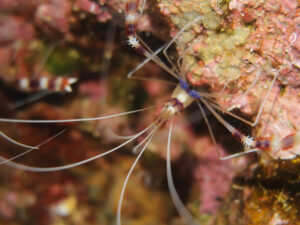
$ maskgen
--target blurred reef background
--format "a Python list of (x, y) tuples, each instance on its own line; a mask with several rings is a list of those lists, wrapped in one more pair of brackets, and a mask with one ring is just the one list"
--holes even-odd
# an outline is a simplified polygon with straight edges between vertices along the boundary
[[(170, 97), (173, 87), (162, 82), (127, 79), (126, 75), (145, 59), (127, 45), (124, 33), (124, 10), (125, 0), (0, 0), (0, 81), (1, 117), (27, 119), (60, 119), (94, 117), (133, 110), (155, 105), (163, 105)], [(300, 73), (300, 42), (299, 33), (300, 15), (299, 0), (220, 0), (147, 0), (146, 8), (138, 24), (138, 29), (143, 39), (152, 49), (156, 49), (172, 39), (188, 22), (202, 14), (203, 19), (185, 30), (168, 52), (170, 59), (174, 62), (181, 57), (181, 68), (194, 88), (200, 88), (209, 92), (223, 93), (216, 101), (221, 110), (230, 110), (250, 121), (254, 121), (261, 105), (265, 106), (257, 125), (253, 128), (240, 121), (224, 114), (225, 119), (238, 129), (255, 137), (271, 137), (279, 139), (293, 132), (299, 132), (300, 124)], [(218, 160), (215, 147), (197, 107), (192, 107), (175, 120), (172, 141), (172, 166), (176, 187), (183, 202), (200, 224), (274, 225), (283, 224), (300, 224), (300, 161), (296, 155), (300, 153), (300, 146), (296, 146), (290, 151), (280, 151), (262, 152), (225, 161)], [(80, 167), (67, 170), (48, 173), (25, 172), (0, 164), (0, 224), (13, 225), (29, 224), (50, 225), (68, 225), (72, 224), (101, 225), (115, 224), (117, 205), (124, 179), (136, 156), (131, 149), (142, 140), (138, 139), (116, 152)], [(66, 132), (34, 151), (16, 160), (27, 165), (46, 167), (63, 165), (82, 160), (113, 148), (123, 142), (116, 135), (132, 135), (140, 131), (152, 122), (159, 110), (148, 111), (100, 121), (75, 123), (37, 124), (22, 124), (0, 123), (1, 131), (24, 144), (37, 145), (66, 128)], [(130, 179), (125, 194), (122, 211), (122, 224), (127, 225), (178, 225), (183, 224), (177, 213), (169, 196), (165, 172), (165, 156), (168, 132), (167, 125), (153, 139)], [(31, 92), (20, 90), (14, 81), (22, 77), (36, 79), (42, 78), (74, 77), (78, 79), (70, 93)], [(244, 149), (213, 116), (207, 113), (220, 151), (225, 154), (232, 154)], [(170, 76), (151, 61), (134, 75), (141, 77), (173, 81)], [(1, 139), (1, 155), (9, 158), (25, 150)], [(264, 99), (276, 75), (276, 81), (265, 103)]]

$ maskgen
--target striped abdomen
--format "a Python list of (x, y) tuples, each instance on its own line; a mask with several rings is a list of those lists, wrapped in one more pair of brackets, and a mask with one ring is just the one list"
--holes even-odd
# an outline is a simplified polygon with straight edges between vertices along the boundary
[(25, 91), (33, 91), (46, 90), (56, 92), (64, 92), (62, 91), (71, 92), (72, 90), (71, 85), (77, 81), (77, 79), (75, 78), (60, 77), (50, 78), (46, 77), (32, 78), (24, 77), (22, 78), (16, 78), (14, 82), (17, 88), (18, 88)]

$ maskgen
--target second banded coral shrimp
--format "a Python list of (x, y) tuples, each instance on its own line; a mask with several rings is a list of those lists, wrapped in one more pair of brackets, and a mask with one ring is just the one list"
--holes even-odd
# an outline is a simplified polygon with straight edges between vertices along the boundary
[[(34, 151), (30, 150), (14, 157), (14, 161), (18, 157), (22, 156), (21, 160), (23, 159), (26, 163), (26, 165), (12, 161), (6, 162), (6, 164), (20, 169), (24, 171), (41, 172), (53, 171), (47, 175), (41, 175), (44, 179), (39, 176), (38, 184), (33, 186), (38, 186), (36, 189), (43, 188), (39, 186), (43, 183), (49, 184), (49, 189), (45, 188), (45, 192), (40, 198), (52, 200), (49, 196), (53, 196), (61, 201), (54, 201), (51, 205), (51, 210), (60, 215), (68, 215), (78, 200), (73, 197), (78, 196), (77, 191), (72, 184), (72, 175), (63, 175), (61, 179), (65, 178), (69, 183), (66, 190), (58, 184), (54, 185), (49, 182), (45, 182), (46, 179), (52, 180), (51, 176), (55, 176), (60, 169), (69, 169), (91, 161), (94, 159), (99, 158), (119, 149), (140, 137), (145, 137), (140, 143), (136, 149), (140, 150), (138, 157), (131, 168), (124, 183), (121, 181), (122, 190), (118, 210), (118, 223), (121, 223), (121, 211), (122, 201), (126, 186), (131, 184), (127, 182), (133, 169), (144, 152), (157, 130), (166, 122), (178, 113), (191, 104), (194, 100), (191, 96), (192, 94), (186, 86), (186, 83), (182, 80), (181, 84), (177, 85), (172, 97), (162, 110), (160, 115), (154, 120), (156, 121), (142, 131), (132, 136), (126, 141), (120, 145), (111, 149), (111, 150), (99, 155), (96, 151), (89, 151), (86, 149), (97, 148), (92, 146), (83, 144), (77, 140), (88, 139), (68, 126), (71, 131), (67, 132), (70, 136), (62, 136), (62, 140), (66, 145), (61, 144), (57, 146), (57, 142), (60, 137), (54, 139), (48, 142), (50, 150), (50, 154), (42, 154), (47, 146), (39, 146), (41, 151)], [(170, 167), (170, 154), (168, 154), (168, 179), (171, 192), (177, 207), (184, 218), (191, 223), (193, 219), (183, 205), (177, 195), (175, 189), (172, 179)], [(59, 167), (46, 168), (46, 165), (57, 165), (56, 157), (60, 154), (55, 152), (56, 148), (59, 149), (63, 148), (62, 154), (67, 158), (75, 159), (73, 161), (81, 160), (77, 163)], [(61, 126), (56, 124), (63, 122), (87, 121), (89, 119), (69, 120), (55, 120), (49, 121), (34, 120), (36, 121), (28, 120), (30, 117), (25, 120), (10, 120), (10, 122), (35, 122), (39, 127), (42, 122), (50, 123), (52, 122), (56, 125), (52, 130), (58, 130)], [(50, 107), (40, 107), (40, 109), (37, 108), (36, 114), (31, 115), (31, 117), (41, 117), (45, 115), (51, 117), (59, 112)], [(97, 120), (107, 120), (111, 117), (119, 118), (120, 114), (111, 116), (95, 118), (91, 118), (92, 121)], [(34, 155), (41, 153), (41, 156), (38, 161), (34, 161)], [(37, 178), (37, 174), (25, 174), (29, 180), (28, 176)], [(109, 188), (110, 179), (102, 185)], [(108, 198), (108, 196), (100, 194), (100, 198)], [(34, 154), (28, 154), (26, 159), (24, 154), (29, 152), (30, 151)], [(42, 126), (40, 134), (42, 130), (46, 130), (47, 126)], [(42, 138), (35, 135), (35, 141)], [(169, 146), (170, 151), (171, 136), (170, 132)], [(87, 111), (87, 107), (83, 105), (83, 110)], [(82, 156), (89, 159), (82, 161)], [(95, 174), (94, 179), (100, 179)], [(121, 159), (119, 163), (123, 162), (126, 159)], [(95, 157), (89, 158), (92, 153)], [(41, 168), (37, 168), (36, 165), (41, 165)], [(38, 164), (43, 161), (45, 165)], [(119, 198), (119, 192), (115, 195)], [(90, 154), (85, 155), (85, 151)], [(2, 119), (8, 123), (8, 120)], [(82, 152), (76, 151), (76, 148)], [(79, 107), (75, 108), (80, 111)], [(29, 163), (32, 159), (33, 163)], [(66, 162), (60, 164), (68, 164)], [(110, 170), (106, 172), (110, 174)], [(152, 203), (152, 199), (148, 200)], [(154, 208), (151, 204), (150, 208)], [(75, 213), (80, 215), (80, 212)], [(64, 161), (60, 159), (59, 162)], [(28, 164), (34, 166), (27, 166)], [(128, 113), (124, 113), (126, 116)], [(102, 224), (108, 224), (104, 222)]]
[[(1, 79), (3, 82), (3, 89), (13, 89), (20, 92), (20, 95), (24, 94), (24, 96), (19, 102), (18, 100), (10, 105), (9, 108), (13, 109), (21, 107), (24, 105), (29, 104), (51, 94), (62, 94), (72, 91), (71, 85), (78, 80), (74, 77), (52, 76), (52, 74), (47, 73), (43, 68), (58, 43), (48, 45), (42, 42), (36, 41), (35, 46), (29, 50), (30, 47), (25, 43), (22, 43), (22, 40), (18, 40), (18, 47), (13, 48), (15, 44), (9, 44), (2, 49), (7, 56), (3, 59), (2, 66), (0, 69)], [(35, 147), (26, 145), (9, 137), (0, 130), (0, 136), (15, 145), (27, 148), (33, 148)], [(31, 62), (29, 64), (23, 56), (27, 54), (27, 58), (31, 58)], [(33, 74), (29, 76), (31, 68), (35, 68)], [(41, 52), (45, 53), (42, 57), (38, 56)]]
[[(20, 18), (11, 16), (2, 16), (0, 19), (0, 25), (2, 34), (0, 38), (1, 65), (0, 70), (0, 76), (2, 88), (7, 90), (11, 89), (16, 91), (15, 95), (23, 95), (19, 102), (18, 100), (8, 107), (13, 109), (37, 100), (53, 93), (58, 93), (71, 92), (72, 90), (71, 85), (78, 80), (74, 77), (65, 77), (60, 74), (55, 74), (55, 71), (50, 72), (45, 69), (48, 63), (49, 58), (57, 46), (62, 43), (58, 41), (51, 43), (51, 41), (35, 39), (34, 32), (31, 26), (25, 21)], [(13, 143), (23, 147), (30, 147), (23, 144), (10, 138), (1, 132), (2, 137)], [(24, 32), (27, 35), (23, 35)]]

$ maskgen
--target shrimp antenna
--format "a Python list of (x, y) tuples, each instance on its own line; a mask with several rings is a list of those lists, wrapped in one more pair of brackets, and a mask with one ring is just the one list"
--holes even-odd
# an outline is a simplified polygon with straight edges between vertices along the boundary
[(167, 155), (166, 164), (167, 178), (168, 186), (172, 200), (178, 212), (181, 217), (187, 224), (192, 225), (200, 225), (194, 218), (190, 213), (181, 200), (177, 192), (174, 184), (173, 179), (171, 168), (171, 158), (170, 154), (171, 148), (171, 139), (173, 124), (173, 120), (175, 119), (172, 119), (169, 130), (167, 146)]
[[(26, 151), (11, 158), (1, 161), (0, 160), (0, 165), (6, 163), (10, 161), (12, 161), (24, 155), (29, 153), (34, 150), (39, 149), (39, 147), (40, 147), (50, 141), (57, 137), (66, 131), (68, 129), (64, 129), (53, 136), (44, 141), (38, 145), (34, 147), (33, 147)], [(2, 156), (1, 158), (3, 158)]]
[[(101, 79), (104, 84), (104, 86), (108, 86), (108, 80), (109, 70), (111, 66), (111, 61), (113, 54), (114, 47), (114, 43), (116, 36), (116, 32), (117, 28), (115, 24), (113, 23), (112, 22), (106, 32), (105, 43), (106, 43), (104, 47), (101, 63), (100, 65), (101, 69), (101, 74), (100, 74), (102, 79)], [(105, 89), (104, 98), (102, 99), (101, 100), (104, 105), (106, 103), (107, 93), (107, 89)]]
[(99, 117), (82, 118), (72, 119), (65, 119), (47, 120), (32, 120), (18, 119), (0, 118), (0, 122), (17, 123), (42, 123), (46, 124), (51, 123), (63, 123), (78, 122), (93, 121), (98, 120), (102, 120), (116, 117), (126, 115), (144, 111), (154, 108), (156, 106), (152, 106), (148, 107), (136, 110), (126, 112), (122, 113), (119, 113), (111, 115)]
[[(138, 133), (130, 139), (124, 142), (116, 147), (109, 150), (105, 152), (81, 161), (62, 166), (52, 167), (35, 167), (17, 163), (10, 161), (6, 162), (6, 165), (8, 165), (11, 167), (22, 170), (26, 171), (37, 172), (50, 172), (68, 169), (71, 168), (85, 164), (91, 161), (95, 160), (111, 153), (119, 149), (134, 140), (140, 136), (155, 125), (156, 121), (140, 132)], [(0, 156), (0, 160), (8, 160), (5, 158)]]
[(145, 60), (144, 58), (144, 61), (140, 63), (140, 64), (127, 74), (127, 77), (130, 78), (131, 78), (131, 77), (134, 73), (140, 69), (151, 60), (154, 60), (152, 59), (158, 55), (156, 54), (159, 54), (167, 45), (168, 44), (164, 44), (164, 45), (157, 49), (153, 54), (148, 57), (147, 56)]
[(0, 132), (0, 137), (1, 137), (10, 142), (18, 146), (24, 147), (25, 148), (34, 149), (38, 149), (38, 147), (31, 146), (23, 144), (9, 137), (1, 131)]
[(39, 92), (29, 96), (29, 97), (26, 98), (22, 100), (18, 101), (15, 102), (11, 104), (9, 108), (12, 109), (17, 109), (25, 105), (27, 105), (33, 102), (38, 101), (38, 100), (43, 98), (51, 94), (53, 94), (54, 93), (46, 90), (41, 90), (43, 91), (39, 91)]
[(123, 184), (122, 189), (119, 200), (118, 204), (117, 213), (117, 225), (121, 225), (121, 211), (123, 199), (126, 187), (129, 179), (137, 163), (144, 152), (149, 144), (151, 140), (154, 135), (155, 131), (159, 128), (161, 124), (159, 125), (153, 129), (143, 141), (142, 143), (146, 142), (144, 146), (139, 153), (136, 159), (132, 165), (127, 175)]
[(260, 149), (254, 148), (256, 149), (251, 149), (246, 151), (233, 154), (228, 156), (222, 157), (220, 157), (220, 160), (226, 160), (234, 158), (245, 155), (245, 154), (254, 153), (252, 152), (256, 152)]

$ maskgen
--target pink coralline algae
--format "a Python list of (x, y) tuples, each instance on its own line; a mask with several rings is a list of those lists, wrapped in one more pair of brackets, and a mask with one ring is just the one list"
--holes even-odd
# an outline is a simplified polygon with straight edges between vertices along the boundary
[(54, 0), (48, 3), (40, 4), (37, 8), (35, 14), (35, 19), (40, 28), (47, 32), (50, 32), (47, 30), (55, 29), (62, 33), (64, 33), (69, 30), (69, 22), (67, 18), (70, 18), (71, 10), (71, 5), (69, 1), (65, 0), (59, 1), (61, 0)]
[[(14, 77), (16, 73), (22, 74), (24, 76), (28, 75), (28, 70), (27, 65), (25, 61), (26, 56), (29, 54), (30, 50), (28, 44), (35, 36), (35, 30), (33, 26), (21, 17), (9, 16), (2, 16), (0, 19), (0, 30), (1, 28), (0, 40), (1, 45), (0, 50), (1, 58), (0, 56), (1, 64), (0, 73), (3, 79), (10, 81)], [(17, 65), (17, 70), (11, 66), (13, 62)]]
[(38, 1), (34, 1), (20, 0), (16, 1), (6, 0), (1, 0), (0, 3), (0, 11), (4, 13), (18, 13), (31, 12), (36, 6), (39, 3), (45, 2), (44, 0)]
[[(194, 171), (195, 181), (198, 185), (198, 187), (201, 191), (200, 198), (200, 213), (206, 213), (215, 214), (219, 207), (222, 201), (226, 196), (229, 191), (230, 185), (234, 176), (235, 176), (237, 172), (242, 170), (246, 164), (246, 160), (241, 158), (235, 161), (221, 161), (218, 157), (216, 151), (216, 146), (212, 142), (209, 136), (204, 136), (202, 137), (198, 137), (193, 145), (193, 148), (197, 157), (197, 165)], [(226, 151), (220, 146), (217, 146), (223, 155)]]
[[(176, 41), (176, 49), (170, 48), (167, 53), (188, 79), (192, 87), (211, 93), (217, 93), (214, 103), (223, 111), (229, 111), (254, 121), (262, 104), (264, 109), (252, 133), (254, 137), (263, 137), (273, 140), (280, 140), (285, 136), (299, 131), (299, 88), (300, 84), (299, 71), (300, 40), (299, 35), (299, 1), (265, 1), (235, 0), (229, 1), (201, 0), (148, 0), (137, 30), (149, 32), (166, 42), (176, 35), (182, 28), (197, 17), (202, 17), (183, 32)], [(163, 106), (169, 98), (173, 87), (164, 83), (128, 80), (125, 75), (141, 61), (141, 57), (133, 51), (129, 53), (120, 40), (115, 41), (110, 53), (104, 51), (107, 44), (105, 31), (111, 22), (123, 21), (124, 0), (64, 0), (16, 1), (0, 0), (0, 75), (5, 84), (20, 76), (57, 76), (56, 71), (63, 70), (64, 77), (74, 75), (80, 79), (71, 95), (55, 96), (48, 101), (35, 103), (18, 110), (8, 109), (8, 103), (1, 107), (2, 115), (27, 119), (56, 119), (81, 118), (113, 114), (155, 105)], [(222, 161), (217, 157), (216, 148), (205, 128), (205, 134), (201, 133), (205, 122), (190, 125), (196, 120), (187, 109), (186, 118), (185, 112), (174, 120), (171, 148), (172, 165), (176, 186), (184, 203), (196, 218), (210, 221), (214, 217), (216, 224), (267, 224), (284, 223), (297, 224), (299, 194), (295, 185), (299, 185), (299, 145), (287, 151), (274, 149), (268, 153)], [(0, 223), (11, 224), (109, 224), (114, 222), (118, 199), (124, 179), (136, 156), (131, 150), (144, 139), (140, 137), (131, 144), (108, 156), (92, 162), (88, 165), (61, 172), (45, 174), (29, 173), (4, 167), (0, 174), (1, 182)], [(34, 145), (43, 141), (64, 128), (69, 128), (66, 132), (30, 154), (20, 158), (18, 162), (35, 166), (59, 166), (82, 160), (113, 148), (124, 141), (123, 135), (131, 136), (147, 127), (159, 113), (160, 107), (159, 109), (106, 120), (79, 123), (43, 125), (1, 124), (1, 129), (22, 142)], [(170, 201), (165, 179), (166, 140), (168, 136), (167, 122), (152, 140), (143, 158), (129, 181), (124, 199), (123, 216), (128, 224), (177, 224), (174, 207)], [(216, 122), (212, 125), (219, 150), (223, 156), (241, 150), (244, 146), (233, 146), (234, 141), (231, 135)], [(136, 74), (144, 78), (160, 77), (163, 71), (149, 63)], [(101, 62), (107, 55), (112, 56), (108, 77), (104, 77)], [(3, 155), (12, 156), (19, 153), (10, 143), (5, 143)], [(153, 50), (158, 44), (156, 38), (150, 39), (147, 34), (142, 34), (143, 39)], [(0, 95), (2, 102), (17, 101), (10, 93)], [(242, 131), (244, 127), (239, 120), (231, 122), (233, 126)], [(185, 178), (188, 182), (180, 182), (180, 175)], [(55, 46), (47, 59), (43, 58)], [(230, 142), (227, 146), (224, 140), (227, 136)], [(274, 77), (278, 78), (270, 90)], [(263, 100), (270, 89), (267, 101)], [(10, 89), (13, 94), (23, 94)], [(178, 56), (183, 58), (177, 65)], [(200, 115), (198, 107), (195, 114)]]
[[(254, 122), (259, 114), (260, 107), (265, 106), (253, 132), (253, 137), (275, 138), (280, 139), (299, 130), (299, 112), (296, 108), (299, 103), (299, 87), (300, 83), (299, 68), (300, 53), (299, 48), (300, 43), (299, 34), (299, 1), (277, 1), (273, 0), (263, 1), (240, 1), (236, 0), (228, 2), (206, 1), (176, 1), (174, 5), (172, 1), (163, 0), (158, 3), (162, 13), (170, 18), (171, 33), (174, 37), (177, 32), (194, 19), (200, 17), (199, 21), (186, 28), (176, 41), (178, 53), (182, 58), (182, 68), (191, 84), (196, 87), (207, 89), (221, 95), (216, 100), (223, 111), (240, 111), (247, 117), (249, 121)], [(300, 153), (300, 149), (296, 147), (284, 152), (273, 148), (269, 154), (275, 158), (289, 159)], [(269, 126), (268, 116), (275, 115), (279, 111), (288, 119), (283, 128), (280, 119), (273, 119), (272, 130)], [(271, 95), (266, 98), (275, 78), (275, 83), (271, 91)], [(287, 105), (293, 105), (294, 111), (287, 107)], [(280, 102), (290, 102), (283, 105), (276, 104)], [(274, 107), (265, 107), (271, 103)], [(270, 132), (264, 133), (267, 128)]]
[(116, 13), (117, 12), (119, 12), (123, 11), (124, 7), (124, 1), (120, 0), (97, 0), (93, 1), (89, 0), (76, 0), (74, 5), (74, 9), (77, 10), (81, 10), (97, 15), (97, 19), (101, 22), (106, 22), (112, 19)]
[[(85, 59), (79, 57), (79, 53), (75, 48), (66, 50), (68, 48), (68, 44), (73, 43), (86, 47), (88, 42), (93, 43), (95, 47), (103, 47), (104, 44), (102, 40), (96, 39), (90, 42), (88, 34), (79, 34), (78, 27), (82, 18), (88, 17), (89, 13), (77, 9), (72, 1), (58, 1), (54, 0), (44, 1), (19, 1), (15, 2), (2, 0), (0, 3), (1, 7), (0, 26), (2, 32), (0, 34), (0, 59), (1, 63), (0, 72), (1, 79), (16, 89), (20, 88), (17, 81), (25, 78), (37, 81), (41, 78), (50, 80), (62, 75), (77, 76), (69, 71), (76, 70), (66, 66), (71, 58), (76, 59), (76, 67), (80, 66), (80, 61)], [(53, 64), (58, 65), (64, 70), (55, 70)], [(58, 57), (64, 57), (63, 62)], [(50, 60), (54, 61), (51, 66)], [(24, 91), (28, 90), (21, 88)]]

